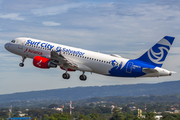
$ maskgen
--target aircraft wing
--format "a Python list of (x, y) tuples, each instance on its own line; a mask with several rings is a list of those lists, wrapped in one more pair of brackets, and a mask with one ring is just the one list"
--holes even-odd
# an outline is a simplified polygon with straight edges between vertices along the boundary
[(66, 64), (67, 64), (72, 67), (77, 67), (77, 66), (73, 61), (69, 60), (66, 58), (60, 53), (54, 52), (56, 51), (51, 51), (51, 59), (55, 60), (53, 61), (54, 63), (59, 65)]
[(52, 62), (58, 65), (63, 65), (64, 68), (65, 66), (69, 68), (77, 69), (83, 71), (87, 71), (91, 72), (93, 70), (91, 69), (87, 66), (80, 63), (75, 62), (69, 59), (68, 59), (61, 54), (60, 52), (58, 53), (54, 51), (51, 51), (51, 58), (53, 61)]

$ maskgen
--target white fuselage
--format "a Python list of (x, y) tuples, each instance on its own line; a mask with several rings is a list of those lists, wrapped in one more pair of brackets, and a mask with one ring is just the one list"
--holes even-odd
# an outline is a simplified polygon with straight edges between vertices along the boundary
[[(74, 70), (75, 70), (83, 71), (83, 75), (85, 71), (90, 72), (106, 75), (121, 77), (152, 77), (163, 76), (167, 76), (171, 75), (171, 72), (162, 68), (153, 66), (141, 61), (137, 60), (131, 60), (120, 57), (122, 56), (114, 55), (109, 55), (100, 53), (72, 47), (54, 43), (44, 41), (36, 39), (30, 38), (20, 37), (22, 38), (17, 38), (12, 41), (13, 42), (7, 43), (5, 44), (5, 48), (9, 51), (20, 56), (34, 59), (35, 56), (42, 56), (42, 57), (51, 59), (52, 58), (51, 54), (51, 50), (61, 54), (65, 60), (67, 59), (71, 64), (72, 65), (67, 67)], [(64, 67), (63, 62), (62, 64), (58, 64), (59, 66)], [(77, 67), (73, 67), (74, 62), (76, 66)]]
[[(125, 65), (128, 60), (119, 56), (114, 55), (103, 54), (98, 52), (94, 52), (86, 50), (80, 48), (76, 48), (59, 44), (57, 44), (40, 40), (29, 38), (15, 38), (17, 39), (13, 39), (17, 42), (13, 45), (12, 46), (10, 42), (8, 46), (9, 46), (9, 51), (15, 54), (29, 58), (33, 58), (32, 59), (36, 56), (43, 56), (48, 58), (52, 57), (50, 55), (51, 50), (55, 51), (60, 52), (59, 50), (61, 49), (61, 54), (68, 59), (74, 62), (82, 64), (90, 68), (88, 71), (87, 69), (87, 71), (105, 75), (109, 74), (109, 70), (112, 68), (112, 64), (111, 60), (115, 60), (119, 63), (114, 63), (117, 64), (122, 63), (122, 67)], [(33, 42), (38, 42), (34, 45), (30, 44), (27, 44), (27, 40), (29, 40), (29, 39)], [(73, 53), (77, 53), (78, 54), (73, 54)]]

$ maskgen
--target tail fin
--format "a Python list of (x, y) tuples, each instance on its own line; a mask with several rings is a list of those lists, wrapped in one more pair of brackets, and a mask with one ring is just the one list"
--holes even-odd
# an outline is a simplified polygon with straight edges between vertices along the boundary
[(151, 48), (140, 57), (136, 60), (139, 60), (150, 64), (155, 66), (160, 67), (162, 66), (165, 59), (168, 53), (173, 42), (175, 38), (174, 37), (166, 36), (163, 38)]

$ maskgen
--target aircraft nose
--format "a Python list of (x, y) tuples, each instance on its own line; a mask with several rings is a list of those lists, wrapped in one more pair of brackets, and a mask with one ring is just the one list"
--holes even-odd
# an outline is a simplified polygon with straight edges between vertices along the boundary
[(7, 51), (10, 45), (9, 43), (6, 43), (4, 46)]

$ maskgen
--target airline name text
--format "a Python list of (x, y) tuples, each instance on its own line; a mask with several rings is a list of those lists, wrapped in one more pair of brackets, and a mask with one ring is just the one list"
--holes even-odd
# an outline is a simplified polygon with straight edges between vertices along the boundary
[[(33, 41), (31, 40), (27, 40), (26, 44), (28, 44), (42, 47), (46, 48), (50, 50), (54, 48), (54, 45), (48, 44), (50, 43), (45, 43)], [(64, 52), (78, 55), (82, 55), (82, 56), (86, 53), (84, 53), (80, 51), (75, 51), (70, 49), (64, 48), (58, 46), (57, 48), (56, 46), (56, 52), (61, 52), (59, 51)]]

